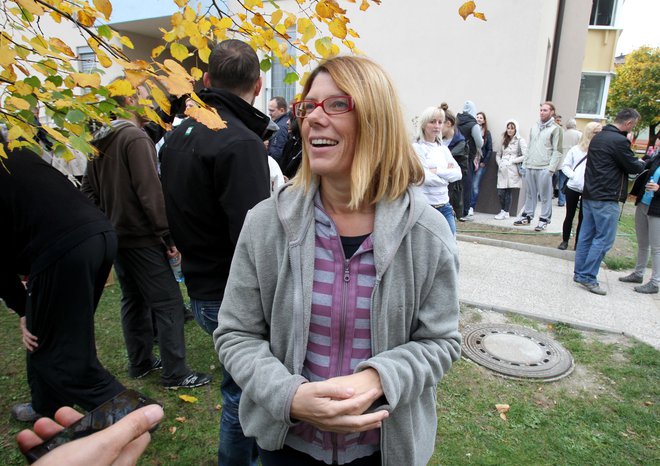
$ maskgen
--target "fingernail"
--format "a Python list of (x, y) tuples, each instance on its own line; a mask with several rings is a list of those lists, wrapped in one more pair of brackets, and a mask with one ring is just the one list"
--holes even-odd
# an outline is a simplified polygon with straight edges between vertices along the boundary
[(144, 408), (143, 413), (144, 415), (152, 426), (159, 422), (163, 418), (164, 414), (162, 407), (156, 404), (152, 404), (154, 405), (149, 405)]

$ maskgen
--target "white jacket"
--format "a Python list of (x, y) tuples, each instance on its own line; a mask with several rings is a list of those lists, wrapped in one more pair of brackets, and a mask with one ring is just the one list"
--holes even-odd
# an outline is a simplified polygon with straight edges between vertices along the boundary
[(582, 193), (584, 185), (584, 180), (586, 165), (586, 159), (577, 165), (588, 153), (584, 151), (578, 145), (574, 145), (567, 153), (563, 164), (561, 168), (562, 172), (570, 179), (567, 182), (567, 187), (577, 192)]
[(430, 205), (446, 204), (449, 202), (448, 189), (447, 187), (449, 183), (457, 181), (461, 179), (462, 175), (460, 167), (452, 155), (448, 148), (444, 146), (439, 142), (430, 143), (425, 141), (417, 141), (413, 143), (413, 147), (420, 159), (424, 168), (425, 174), (425, 179), (422, 189)]

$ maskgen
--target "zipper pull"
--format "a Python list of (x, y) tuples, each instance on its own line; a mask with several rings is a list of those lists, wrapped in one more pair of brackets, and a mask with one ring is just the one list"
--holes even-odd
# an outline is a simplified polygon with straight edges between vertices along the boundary
[(343, 277), (344, 281), (344, 282), (348, 283), (350, 280), (349, 264), (349, 260), (345, 260), (344, 275)]

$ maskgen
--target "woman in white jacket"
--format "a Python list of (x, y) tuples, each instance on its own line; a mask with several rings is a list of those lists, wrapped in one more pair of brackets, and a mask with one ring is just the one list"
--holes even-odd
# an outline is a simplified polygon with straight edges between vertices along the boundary
[(524, 139), (520, 136), (517, 121), (512, 119), (507, 121), (506, 128), (502, 138), (501, 149), (496, 155), (496, 161), (498, 166), (497, 189), (498, 197), (500, 201), (501, 211), (494, 218), (498, 220), (506, 219), (510, 217), (509, 213), (510, 209), (513, 189), (520, 189), (522, 185), (522, 178), (519, 168), (527, 153), (527, 145)]
[[(566, 155), (561, 170), (568, 179), (565, 185), (566, 205), (566, 213), (562, 229), (562, 241), (557, 248), (563, 251), (567, 249), (573, 222), (576, 211), (581, 200), (581, 196), (584, 184), (584, 177), (586, 165), (586, 160), (589, 144), (592, 138), (602, 130), (602, 124), (595, 122), (590, 122), (586, 126), (581, 138), (577, 145), (573, 146)], [(578, 222), (575, 237), (575, 250), (577, 247), (578, 237), (582, 220), (582, 209), (580, 209), (578, 216)]]
[(440, 212), (446, 219), (454, 236), (456, 232), (456, 224), (452, 206), (449, 201), (448, 187), (449, 183), (460, 180), (462, 176), (460, 167), (447, 147), (442, 144), (442, 130), (445, 117), (445, 112), (439, 107), (428, 107), (421, 115), (413, 147), (420, 159), (424, 168), (425, 178), (422, 189), (430, 205)]

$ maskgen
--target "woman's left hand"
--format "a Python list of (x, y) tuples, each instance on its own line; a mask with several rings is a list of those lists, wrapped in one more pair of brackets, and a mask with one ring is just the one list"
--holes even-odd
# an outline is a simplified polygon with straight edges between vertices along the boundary
[(22, 336), (22, 341), (26, 349), (30, 352), (32, 352), (38, 348), (38, 344), (37, 342), (38, 338), (29, 331), (26, 326), (26, 320), (25, 316), (20, 317), (19, 324)]

